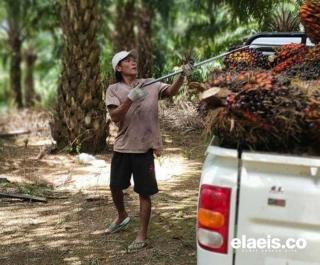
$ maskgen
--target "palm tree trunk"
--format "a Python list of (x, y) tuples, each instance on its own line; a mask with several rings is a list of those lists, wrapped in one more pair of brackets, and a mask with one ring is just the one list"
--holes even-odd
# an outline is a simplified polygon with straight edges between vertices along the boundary
[(15, 23), (10, 23), (9, 32), (8, 30), (9, 39), (9, 43), (11, 51), (10, 70), (10, 86), (15, 98), (15, 101), (19, 109), (23, 107), (22, 97), (21, 84), (21, 50), (22, 42), (19, 33), (18, 25)]
[(30, 107), (34, 105), (36, 98), (36, 94), (34, 88), (34, 77), (33, 79), (34, 66), (37, 56), (34, 51), (30, 48), (26, 51), (25, 55), (26, 69), (26, 74), (24, 83), (25, 85), (25, 105), (26, 107)]
[(100, 78), (100, 69), (99, 60), (100, 50), (96, 38), (97, 28), (99, 25), (97, 6), (97, 1), (91, 0), (72, 1), (62, 0), (61, 20), (63, 32), (62, 72), (58, 88), (58, 102), (53, 124), (51, 126), (52, 136), (56, 141), (59, 148), (70, 147), (73, 151), (96, 152), (103, 150), (106, 145), (106, 117), (105, 105), (102, 99), (102, 86)]
[(152, 33), (152, 26), (153, 10), (147, 2), (147, 1), (143, 0), (142, 5), (139, 10), (137, 20), (138, 18), (138, 55), (140, 63), (139, 64), (139, 73), (140, 77), (150, 77), (152, 73), (152, 56), (153, 52)]
[(114, 53), (123, 50), (130, 50), (135, 48), (136, 44), (134, 31), (135, 19), (135, 0), (126, 0), (128, 1), (119, 0), (116, 7), (116, 13), (117, 15), (115, 21), (115, 30), (112, 35), (112, 41)]

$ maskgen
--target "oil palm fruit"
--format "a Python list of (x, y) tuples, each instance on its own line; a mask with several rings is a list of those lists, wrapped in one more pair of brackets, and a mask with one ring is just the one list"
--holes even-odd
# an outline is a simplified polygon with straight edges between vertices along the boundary
[(320, 0), (306, 0), (302, 5), (300, 9), (300, 15), (301, 21), (305, 29), (306, 34), (311, 40), (315, 44), (320, 42)]
[(280, 73), (289, 69), (295, 66), (295, 65), (303, 63), (307, 52), (307, 47), (303, 44), (297, 44), (293, 43), (291, 44), (283, 45), (276, 53), (276, 64), (272, 71), (275, 73)]
[(240, 51), (236, 51), (230, 54), (225, 58), (224, 62), (227, 68), (230, 69), (245, 70), (248, 68), (253, 67), (257, 67), (257, 65), (259, 61), (259, 56), (260, 58), (263, 54), (255, 49), (253, 49), (248, 48)]

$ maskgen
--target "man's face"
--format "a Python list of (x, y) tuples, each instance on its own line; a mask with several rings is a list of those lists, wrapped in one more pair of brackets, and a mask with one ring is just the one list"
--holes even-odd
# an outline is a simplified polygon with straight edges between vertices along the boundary
[(130, 55), (124, 59), (120, 61), (116, 69), (119, 72), (123, 75), (136, 76), (137, 74), (137, 63), (135, 57), (134, 57)]

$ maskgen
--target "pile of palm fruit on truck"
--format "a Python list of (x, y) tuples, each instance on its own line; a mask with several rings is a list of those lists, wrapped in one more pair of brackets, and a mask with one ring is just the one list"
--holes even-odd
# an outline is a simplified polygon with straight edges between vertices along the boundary
[(308, 47), (303, 44), (290, 44), (284, 45), (277, 49), (274, 54), (268, 56), (255, 49), (247, 48), (235, 51), (224, 58), (224, 69), (213, 69), (206, 83), (197, 87), (200, 94), (200, 100), (198, 111), (202, 118), (207, 132), (218, 136), (223, 146), (235, 148), (247, 148), (255, 150), (264, 150), (282, 152), (313, 152), (318, 155), (320, 151), (320, 22), (320, 0), (309, 0), (302, 5), (300, 11), (301, 22), (304, 26), (306, 34), (315, 45)]

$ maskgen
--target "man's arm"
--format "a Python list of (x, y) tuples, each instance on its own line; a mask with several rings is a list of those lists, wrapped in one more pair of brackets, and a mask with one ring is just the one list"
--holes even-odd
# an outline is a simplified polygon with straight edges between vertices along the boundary
[(171, 86), (170, 86), (163, 92), (165, 96), (172, 97), (170, 96), (175, 96), (178, 92), (183, 83), (184, 79), (184, 75), (179, 75), (177, 79), (175, 79), (175, 80)]
[(117, 107), (118, 106), (112, 105), (108, 106), (108, 110), (110, 114), (111, 120), (114, 122), (119, 122), (123, 120), (130, 107), (132, 103), (132, 102), (128, 97), (121, 105)]
[(108, 108), (112, 122), (119, 122), (123, 120), (125, 116), (133, 102), (144, 98), (146, 94), (145, 93), (145, 92), (141, 90), (141, 84), (138, 84), (138, 85), (131, 89), (126, 100), (120, 105), (118, 106), (110, 104)]
[(182, 72), (178, 77), (173, 83), (173, 84), (164, 91), (164, 95), (170, 97), (176, 95), (178, 92), (180, 87), (182, 86), (184, 79), (185, 76), (189, 77), (192, 73), (193, 68), (191, 63), (188, 63), (182, 66)]

